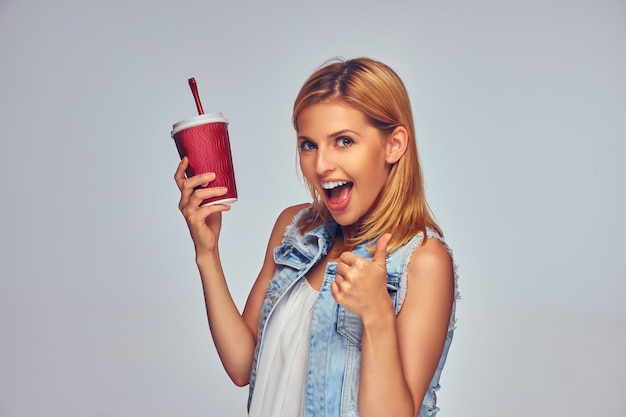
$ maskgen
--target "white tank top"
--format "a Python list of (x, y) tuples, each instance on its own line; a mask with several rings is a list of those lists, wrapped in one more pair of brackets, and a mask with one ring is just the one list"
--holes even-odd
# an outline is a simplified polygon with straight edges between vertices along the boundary
[(259, 360), (255, 385), (249, 411), (249, 417), (297, 417), (303, 415), (305, 378), (312, 311), (318, 292), (310, 286), (307, 279), (303, 276), (279, 302), (271, 316), (265, 332), (263, 349)]

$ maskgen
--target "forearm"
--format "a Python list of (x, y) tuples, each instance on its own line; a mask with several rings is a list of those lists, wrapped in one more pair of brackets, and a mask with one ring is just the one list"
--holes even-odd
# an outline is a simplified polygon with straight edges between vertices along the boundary
[(202, 281), (204, 295), (208, 320), (213, 340), (222, 363), (227, 373), (236, 385), (242, 386), (248, 383), (249, 374), (253, 358), (256, 341), (253, 333), (244, 320), (235, 303), (228, 288), (218, 253), (214, 253), (195, 257)]
[(396, 318), (392, 308), (377, 317), (363, 322), (361, 362), (361, 371), (359, 391), (359, 412), (362, 417), (400, 417), (409, 416), (414, 417), (417, 413), (415, 402), (411, 394), (403, 373), (396, 327)]

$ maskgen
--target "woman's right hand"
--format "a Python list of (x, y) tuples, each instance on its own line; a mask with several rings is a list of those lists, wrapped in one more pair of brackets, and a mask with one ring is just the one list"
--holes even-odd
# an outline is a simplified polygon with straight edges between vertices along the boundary
[(187, 179), (185, 174), (188, 164), (188, 158), (184, 157), (179, 164), (174, 177), (181, 194), (179, 208), (185, 219), (195, 246), (196, 256), (217, 252), (219, 236), (221, 228), (221, 212), (230, 210), (230, 206), (222, 204), (209, 205), (204, 207), (199, 207), (203, 200), (223, 195), (227, 193), (226, 187), (195, 188), (207, 184), (215, 180), (215, 173), (200, 174)]

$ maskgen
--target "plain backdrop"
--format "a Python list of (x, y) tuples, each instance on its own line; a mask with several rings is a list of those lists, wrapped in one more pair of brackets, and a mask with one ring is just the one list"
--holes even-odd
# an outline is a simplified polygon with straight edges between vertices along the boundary
[(386, 62), (402, 76), (411, 95), (429, 202), (455, 253), (463, 298), (458, 307), (458, 326), (439, 394), (440, 416), (626, 416), (626, 269), (624, 265), (626, 117), (626, 2), (622, 0), (465, 1), (349, 0), (286, 1), (0, 0), (0, 337), (0, 417), (77, 417), (246, 416), (247, 388), (236, 388), (224, 372), (210, 338), (191, 239), (177, 207), (178, 191), (172, 178), (179, 157), (169, 136), (172, 123), (196, 114), (187, 79), (195, 76), (206, 112), (221, 111), (228, 118), (240, 199), (224, 217), (221, 252), (232, 295), (240, 308), (258, 271), (273, 222), (283, 207), (309, 200), (298, 173), (290, 114), (296, 93), (307, 76), (328, 58), (369, 56)]

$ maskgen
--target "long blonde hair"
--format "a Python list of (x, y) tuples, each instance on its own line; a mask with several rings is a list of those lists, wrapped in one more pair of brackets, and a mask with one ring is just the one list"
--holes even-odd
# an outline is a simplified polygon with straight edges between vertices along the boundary
[[(362, 243), (373, 242), (384, 233), (392, 233), (392, 238), (387, 248), (389, 252), (405, 244), (417, 233), (421, 231), (426, 237), (426, 229), (430, 228), (442, 234), (428, 206), (425, 196), (423, 177), (416, 146), (415, 131), (411, 107), (406, 89), (400, 77), (388, 66), (378, 61), (368, 58), (357, 58), (344, 61), (332, 61), (317, 69), (305, 82), (295, 100), (292, 119), (293, 127), (298, 132), (298, 118), (303, 109), (313, 104), (324, 102), (343, 102), (362, 112), (371, 124), (379, 130), (385, 138), (399, 126), (403, 126), (408, 132), (408, 142), (406, 152), (391, 168), (388, 177), (375, 206), (366, 218), (362, 219), (355, 230), (349, 229), (349, 236), (344, 235), (343, 250), (349, 250)], [(307, 183), (313, 202), (313, 216), (302, 219), (298, 225), (302, 230), (307, 231), (332, 219), (331, 215), (312, 185)]]

